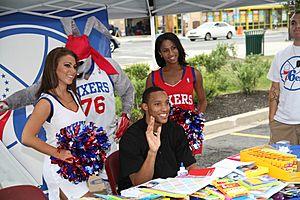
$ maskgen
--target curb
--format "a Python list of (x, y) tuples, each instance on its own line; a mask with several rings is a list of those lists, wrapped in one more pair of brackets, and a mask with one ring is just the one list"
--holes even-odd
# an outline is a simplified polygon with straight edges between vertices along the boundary
[(207, 122), (205, 124), (204, 130), (204, 134), (207, 135), (224, 131), (242, 126), (250, 125), (250, 124), (259, 122), (264, 121), (268, 119), (269, 107), (261, 109), (254, 111), (252, 111), (245, 113), (232, 116), (216, 120)]

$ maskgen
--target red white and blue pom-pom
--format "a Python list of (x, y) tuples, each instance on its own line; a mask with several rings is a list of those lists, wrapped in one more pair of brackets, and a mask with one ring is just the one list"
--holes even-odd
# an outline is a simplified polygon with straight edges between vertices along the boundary
[(204, 137), (203, 132), (204, 124), (205, 120), (202, 113), (199, 114), (193, 111), (187, 110), (185, 110), (179, 107), (171, 107), (170, 114), (170, 120), (175, 121), (175, 122), (183, 127), (187, 136), (187, 139), (189, 143), (190, 148), (194, 154), (202, 153), (201, 152), (202, 148), (202, 144)]
[(56, 172), (64, 178), (76, 184), (80, 182), (87, 181), (89, 177), (94, 174), (98, 174), (103, 168), (106, 157), (106, 153), (111, 145), (108, 141), (108, 138), (102, 127), (97, 128), (93, 123), (85, 124), (85, 122), (78, 122), (66, 127), (61, 129), (59, 133), (56, 134), (58, 149), (70, 150), (74, 158), (72, 164), (63, 161), (55, 157), (51, 157), (51, 164), (56, 164), (61, 168)]

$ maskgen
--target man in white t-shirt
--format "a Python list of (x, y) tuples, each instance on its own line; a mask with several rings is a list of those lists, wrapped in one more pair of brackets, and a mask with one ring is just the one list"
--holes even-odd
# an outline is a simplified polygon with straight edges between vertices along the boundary
[(272, 83), (269, 94), (269, 122), (271, 135), (270, 136), (270, 144), (283, 140), (289, 140), (291, 145), (300, 144), (300, 11), (296, 11), (290, 19), (290, 30), (291, 36), (294, 40), (293, 44), (278, 52), (274, 58), (267, 77)]

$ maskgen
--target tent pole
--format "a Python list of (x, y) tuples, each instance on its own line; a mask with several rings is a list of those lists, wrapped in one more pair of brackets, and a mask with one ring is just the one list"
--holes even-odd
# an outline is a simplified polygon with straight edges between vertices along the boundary
[(155, 28), (155, 16), (150, 15), (150, 22), (151, 38), (152, 54), (152, 63), (150, 65), (150, 69), (153, 70), (154, 70), (156, 65), (155, 54), (154, 49), (155, 51), (155, 42), (156, 36), (155, 38), (156, 33)]

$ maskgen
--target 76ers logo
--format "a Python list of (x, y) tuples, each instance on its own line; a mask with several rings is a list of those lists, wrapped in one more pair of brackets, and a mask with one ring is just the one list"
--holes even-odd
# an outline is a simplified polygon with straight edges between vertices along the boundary
[[(66, 40), (66, 36), (62, 33), (56, 30), (44, 26), (23, 24), (0, 27), (0, 89), (0, 100), (3, 100), (15, 92), (31, 85), (39, 79), (40, 79), (43, 69), (43, 63), (49, 51), (58, 46), (63, 46)], [(21, 142), (23, 128), (33, 109), (33, 106), (26, 106), (28, 107), (12, 111), (1, 113), (0, 118), (0, 138), (10, 152), (24, 167), (36, 181), (37, 183), (42, 184), (42, 165), (44, 156), (31, 148), (24, 146)], [(45, 140), (45, 132), (42, 128), (38, 135), (40, 139)], [(18, 102), (21, 103), (25, 101), (27, 96), (25, 96), (20, 99), (14, 99)], [(60, 25), (58, 20), (58, 25)]]
[(285, 62), (283, 64), (280, 69), (281, 81), (283, 82), (285, 90), (286, 89), (292, 91), (299, 90), (300, 88), (300, 56), (293, 56)]

